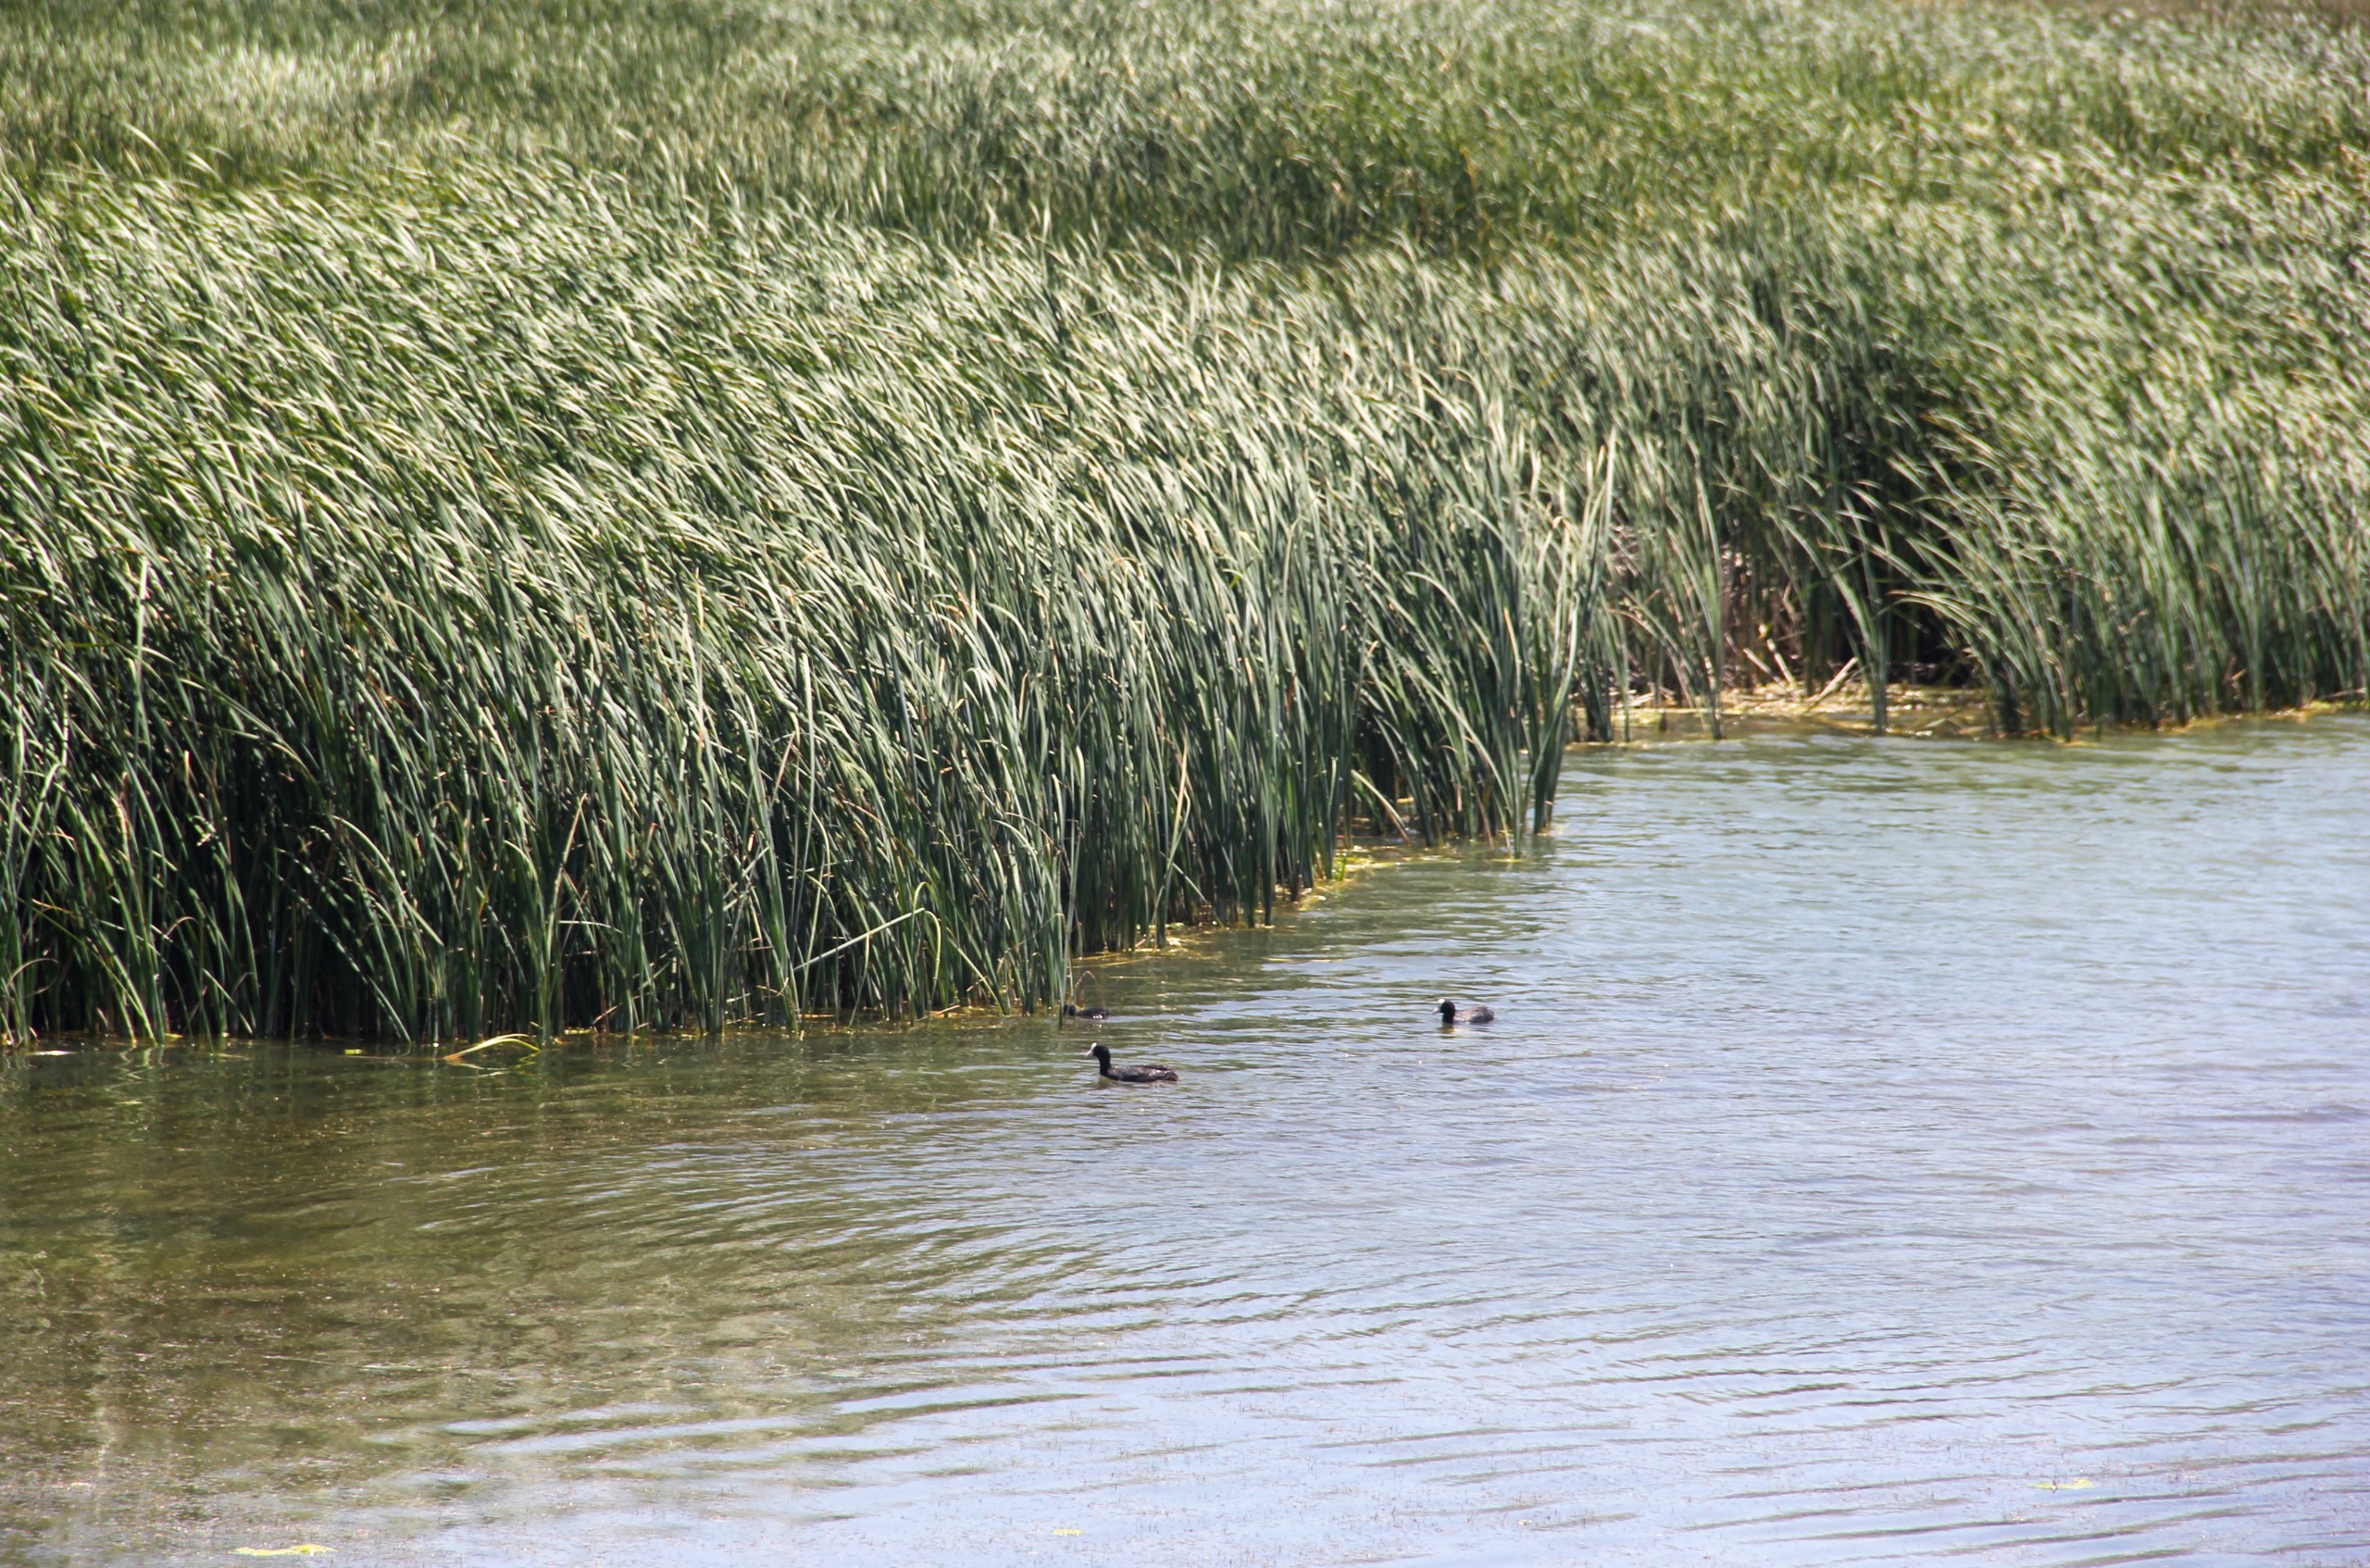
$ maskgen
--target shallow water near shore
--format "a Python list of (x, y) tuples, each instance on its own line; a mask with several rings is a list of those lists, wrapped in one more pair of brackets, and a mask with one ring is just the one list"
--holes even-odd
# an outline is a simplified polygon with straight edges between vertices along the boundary
[[(329, 1547), (328, 1563), (1328, 1563), (2370, 1562), (2370, 716), (2345, 715), (2059, 746), (1809, 735), (1575, 753), (1554, 835), (1530, 847), (1413, 855), (1358, 874), (1275, 927), (1094, 968), (1087, 993), (1119, 1015), (1094, 1030), (994, 1019), (559, 1051), (487, 1067), (268, 1046), (13, 1058), (0, 1073), (0, 1562), (230, 1562), (236, 1548)], [(1162, 1089), (1100, 1085), (1079, 1054), (1091, 1038), (1185, 1075)], [(1443, 1033), (1428, 1010), (1443, 991), (1496, 1004), (1497, 1026)]]

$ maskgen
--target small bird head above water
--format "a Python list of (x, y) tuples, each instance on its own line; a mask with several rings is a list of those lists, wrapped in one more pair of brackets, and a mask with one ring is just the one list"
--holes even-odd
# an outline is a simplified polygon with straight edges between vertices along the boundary
[(1455, 1004), (1449, 999), (1441, 998), (1437, 1006), (1441, 1022), (1444, 1026), (1453, 1024), (1456, 1014)]
[(1099, 1064), (1108, 1066), (1110, 1059), (1110, 1052), (1106, 1046), (1098, 1042), (1091, 1045), (1085, 1053), (1095, 1058)]

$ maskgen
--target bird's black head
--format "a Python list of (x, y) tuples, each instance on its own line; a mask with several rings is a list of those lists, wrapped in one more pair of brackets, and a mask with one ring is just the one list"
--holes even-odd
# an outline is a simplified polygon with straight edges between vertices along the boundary
[(1107, 1065), (1110, 1058), (1110, 1053), (1107, 1047), (1098, 1042), (1091, 1046), (1086, 1053), (1097, 1059), (1099, 1063)]
[(1062, 1018), (1075, 1018), (1079, 1014), (1075, 1003), (1066, 1002), (1062, 1005), (1061, 1014)]
[(1442, 998), (1438, 1004), (1438, 1011), (1442, 1024), (1452, 1024), (1455, 1021), (1456, 1009), (1454, 1003), (1450, 999)]

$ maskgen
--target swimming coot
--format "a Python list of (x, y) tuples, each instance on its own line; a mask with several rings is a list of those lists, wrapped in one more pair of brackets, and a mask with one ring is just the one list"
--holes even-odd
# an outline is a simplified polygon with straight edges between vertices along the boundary
[(1486, 1005), (1465, 1009), (1460, 1019), (1460, 1011), (1451, 1000), (1443, 998), (1439, 1002), (1438, 1008), (1442, 1027), (1452, 1027), (1460, 1021), (1473, 1025), (1485, 1025), (1494, 1022), (1495, 1013)]
[(1174, 1068), (1159, 1064), (1112, 1066), (1109, 1049), (1099, 1042), (1091, 1046), (1088, 1053), (1097, 1060), (1101, 1076), (1117, 1082), (1132, 1084), (1143, 1084), (1179, 1081), (1179, 1075)]
[(1110, 1017), (1107, 1008), (1098, 1004), (1083, 1008), (1066, 1002), (1062, 1006), (1061, 1016), (1066, 1019), (1079, 1018), (1101, 1021)]

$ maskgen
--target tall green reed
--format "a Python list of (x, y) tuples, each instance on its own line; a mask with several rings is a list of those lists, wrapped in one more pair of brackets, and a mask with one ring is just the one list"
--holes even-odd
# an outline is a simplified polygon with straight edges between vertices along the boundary
[(55, 370), (8, 405), (7, 668), (28, 748), (17, 781), (59, 777), (62, 793), (27, 795), (19, 937), (39, 952), (28, 1017), (141, 1030), (475, 1032), (518, 1021), (678, 1025), (1059, 996), (1072, 951), (1133, 941), (1172, 922), (1257, 915), (1325, 874), (1361, 775), (1413, 797), (1421, 832), (1519, 828), (1565, 697), (1529, 685), (1522, 650), (1569, 608), (1553, 542), (1497, 521), (1528, 473), (1470, 392), (1445, 396), (1387, 340), (1353, 368), (1322, 321), (1269, 312), (1274, 280), (1160, 276), (1062, 254), (1062, 319), (1047, 311), (1046, 257), (1017, 247), (963, 256), (757, 214), (701, 235), (603, 185), (555, 180), (394, 209), (379, 187), (356, 205), (84, 193), (65, 223), (35, 223), (5, 263), (29, 300), (51, 255), (97, 244), (115, 263), (19, 319), (19, 343)]
[(667, 1027), (1059, 998), (1071, 955), (1202, 920), (1254, 917), (1322, 876), (1350, 826), (1421, 837), (1518, 832), (1547, 821), (1565, 740), (1618, 734), (1627, 703), (1657, 689), (1707, 707), (1775, 667), (1812, 681), (1865, 671), (1880, 727), (1893, 678), (1981, 681), (2006, 729), (2165, 721), (2361, 692), (2365, 685), (2364, 134), (2359, 40), (2316, 29), (1968, 10), (1048, 5), (443, 11), (168, 6), (106, 19), (29, 10), (0, 24), (0, 514), (6, 774), (0, 780), (0, 1028), (459, 1036), (514, 1027)]

